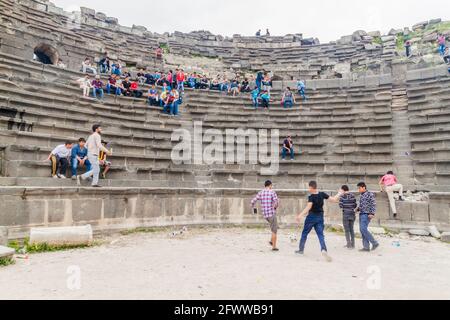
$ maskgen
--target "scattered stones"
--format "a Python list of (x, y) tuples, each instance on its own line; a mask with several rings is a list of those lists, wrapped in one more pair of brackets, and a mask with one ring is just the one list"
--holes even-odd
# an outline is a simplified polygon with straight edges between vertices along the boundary
[(440, 240), (441, 238), (441, 241), (445, 242), (450, 243), (450, 232), (444, 232), (446, 233), (442, 233)]
[(441, 233), (439, 231), (436, 226), (431, 226), (429, 227), (428, 228), (429, 233), (430, 231), (431, 236), (437, 239), (440, 239), (441, 237)]
[(58, 246), (59, 245), (88, 245), (92, 243), (93, 239), (93, 231), (91, 225), (86, 226), (72, 227), (44, 228), (32, 228), (30, 231), (30, 244), (45, 244)]
[(426, 230), (420, 229), (412, 229), (408, 231), (410, 235), (417, 236), (430, 236), (430, 232)]

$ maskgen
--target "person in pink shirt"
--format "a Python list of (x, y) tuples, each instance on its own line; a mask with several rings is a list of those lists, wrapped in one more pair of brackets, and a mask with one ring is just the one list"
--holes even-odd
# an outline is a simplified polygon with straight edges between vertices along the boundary
[(399, 199), (400, 201), (404, 201), (403, 196), (403, 185), (399, 184), (397, 178), (392, 171), (388, 171), (387, 174), (382, 177), (379, 183), (381, 191), (384, 192), (384, 191), (388, 194), (389, 201), (394, 218), (397, 218), (397, 211), (394, 196), (394, 192), (398, 192), (399, 194)]
[(439, 34), (438, 37), (439, 52), (441, 56), (444, 56), (446, 45), (446, 38), (443, 34)]

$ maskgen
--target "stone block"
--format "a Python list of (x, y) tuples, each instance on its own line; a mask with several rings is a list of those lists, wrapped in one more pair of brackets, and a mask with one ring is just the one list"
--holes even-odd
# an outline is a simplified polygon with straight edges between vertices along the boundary
[(416, 203), (412, 203), (411, 210), (412, 208), (412, 214), (411, 219), (412, 221), (423, 222), (428, 222), (430, 221), (429, 212), (429, 204), (426, 202), (418, 202)]
[(442, 234), (441, 237), (441, 241), (445, 242), (450, 243), (450, 232), (446, 232)]
[(12, 258), (15, 253), (15, 250), (11, 248), (5, 246), (1, 246), (0, 244), (0, 258)]
[(412, 229), (408, 231), (409, 234), (415, 236), (430, 236), (430, 232), (426, 230), (422, 229)]
[(47, 228), (31, 228), (30, 233), (30, 244), (45, 244), (61, 246), (62, 245), (88, 245), (92, 243), (93, 239), (93, 231), (90, 225), (85, 226), (71, 227)]
[(428, 229), (429, 233), (430, 231), (431, 236), (437, 239), (440, 239), (442, 235), (441, 234), (437, 228), (436, 226), (429, 226)]
[(125, 214), (127, 199), (125, 198), (109, 198), (111, 199), (106, 199), (104, 202), (104, 218), (106, 219), (110, 219), (125, 218)]
[(56, 223), (63, 222), (65, 218), (65, 210), (66, 212), (65, 200), (48, 200), (48, 222), (51, 223)]
[(6, 227), (0, 226), (0, 246), (7, 246), (8, 242), (8, 228)]
[(99, 199), (100, 200), (85, 199), (87, 200), (72, 200), (72, 211), (73, 221), (78, 222), (89, 221), (93, 221), (100, 220), (102, 213), (102, 204), (103, 200)]

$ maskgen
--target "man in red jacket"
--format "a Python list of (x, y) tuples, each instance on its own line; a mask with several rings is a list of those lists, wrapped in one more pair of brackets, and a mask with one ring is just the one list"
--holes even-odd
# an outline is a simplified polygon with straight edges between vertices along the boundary
[(177, 72), (176, 76), (177, 84), (177, 90), (180, 92), (184, 92), (184, 83), (186, 79), (186, 77), (183, 69), (181, 69)]

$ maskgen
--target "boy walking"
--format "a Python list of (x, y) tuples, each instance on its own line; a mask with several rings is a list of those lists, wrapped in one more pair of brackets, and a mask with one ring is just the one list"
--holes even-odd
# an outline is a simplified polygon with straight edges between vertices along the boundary
[(312, 230), (314, 228), (319, 239), (322, 254), (326, 260), (331, 263), (332, 259), (328, 254), (327, 246), (326, 246), (324, 234), (324, 211), (323, 206), (326, 199), (332, 202), (338, 203), (341, 195), (342, 195), (340, 191), (335, 197), (331, 197), (327, 194), (318, 190), (317, 182), (312, 180), (309, 184), (309, 192), (308, 203), (305, 209), (298, 215), (297, 220), (299, 223), (304, 215), (308, 214), (304, 224), (304, 228), (302, 233), (299, 247), (299, 251), (295, 252), (303, 256), (308, 235)]
[(361, 194), (359, 208), (358, 206), (357, 210), (360, 214), (360, 231), (362, 236), (363, 244), (363, 248), (360, 252), (371, 252), (370, 245), (372, 243), (372, 251), (376, 250), (379, 246), (379, 243), (375, 240), (373, 236), (368, 229), (371, 220), (375, 217), (376, 207), (375, 195), (367, 190), (367, 185), (363, 182), (358, 184), (359, 193)]
[(271, 229), (272, 235), (270, 243), (273, 251), (280, 251), (277, 247), (277, 238), (278, 224), (277, 220), (276, 211), (279, 205), (278, 197), (276, 193), (273, 189), (273, 185), (271, 181), (265, 181), (265, 189), (259, 192), (255, 198), (251, 201), (251, 205), (255, 213), (256, 211), (255, 206), (256, 202), (260, 201), (261, 206), (264, 217), (269, 224)]
[(349, 249), (355, 249), (355, 241), (354, 224), (356, 220), (356, 215), (355, 211), (357, 207), (357, 203), (356, 198), (353, 194), (349, 192), (349, 187), (345, 184), (341, 189), (343, 193), (340, 198), (339, 203), (340, 208), (343, 210), (343, 224), (347, 243), (346, 247)]

